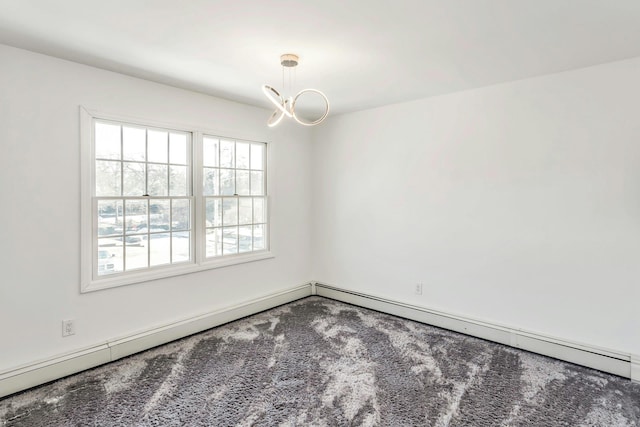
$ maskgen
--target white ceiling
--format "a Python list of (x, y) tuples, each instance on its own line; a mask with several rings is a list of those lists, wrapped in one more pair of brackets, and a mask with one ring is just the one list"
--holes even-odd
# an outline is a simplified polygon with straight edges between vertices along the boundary
[(301, 55), (297, 70), (297, 89), (313, 87), (324, 91), (330, 100), (333, 114), (441, 94), (640, 56), (640, 0), (108, 0), (0, 0), (0, 42), (66, 59), (258, 106), (270, 106), (259, 87), (265, 82), (278, 88), (282, 87), (282, 70), (279, 63), (279, 54), (291, 52)]

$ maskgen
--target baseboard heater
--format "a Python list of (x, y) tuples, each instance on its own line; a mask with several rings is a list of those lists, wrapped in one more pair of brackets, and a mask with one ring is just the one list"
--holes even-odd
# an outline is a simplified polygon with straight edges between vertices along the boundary
[(110, 340), (104, 343), (42, 360), (0, 373), (0, 398), (51, 381), (111, 362), (119, 359), (229, 322), (312, 295), (312, 284), (305, 284), (247, 301), (243, 303), (202, 314), (124, 337)]
[(313, 284), (314, 294), (401, 317), (514, 347), (595, 369), (631, 379), (635, 382), (640, 382), (640, 357), (611, 350), (534, 333), (450, 314), (427, 308), (403, 303), (380, 297), (343, 289), (317, 282)]
[(317, 295), (409, 319), (529, 351), (629, 378), (640, 383), (640, 357), (583, 344), (577, 343), (454, 315), (423, 307), (408, 304), (315, 282), (312, 282), (235, 305), (113, 340), (90, 347), (38, 361), (0, 373), (0, 398), (51, 381), (95, 367), (150, 348), (284, 304), (312, 295)]

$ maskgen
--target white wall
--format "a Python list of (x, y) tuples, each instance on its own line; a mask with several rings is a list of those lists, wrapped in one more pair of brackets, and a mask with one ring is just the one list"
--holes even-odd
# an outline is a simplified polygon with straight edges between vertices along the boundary
[[(0, 361), (0, 371), (291, 287), (313, 279), (345, 288), (640, 355), (640, 316), (634, 308), (640, 300), (640, 120), (640, 59), (636, 59), (329, 118), (325, 124), (313, 129), (315, 141), (311, 144), (308, 129), (286, 123), (271, 131), (263, 124), (271, 112), (0, 45)], [(271, 141), (274, 259), (85, 294), (79, 294), (80, 190), (79, 105), (110, 113), (217, 129), (222, 133), (251, 134)], [(61, 319), (76, 318), (77, 335), (61, 338)], [(414, 283), (424, 282), (424, 296), (412, 295)]]
[[(286, 124), (270, 132), (265, 123), (271, 112), (0, 45), (0, 274), (0, 371), (146, 329), (237, 303), (308, 282), (310, 275), (310, 138), (308, 129)], [(217, 130), (229, 135), (253, 135), (271, 142), (272, 229), (276, 258), (246, 264), (80, 295), (80, 164), (79, 105), (105, 112), (172, 123), (181, 123)], [(61, 319), (76, 319), (76, 336), (61, 338)]]
[[(333, 117), (314, 132), (313, 165), (313, 279), (336, 286), (623, 352), (640, 354), (640, 100), (640, 58), (630, 60)], [(424, 282), (423, 296), (412, 295), (416, 282)]]

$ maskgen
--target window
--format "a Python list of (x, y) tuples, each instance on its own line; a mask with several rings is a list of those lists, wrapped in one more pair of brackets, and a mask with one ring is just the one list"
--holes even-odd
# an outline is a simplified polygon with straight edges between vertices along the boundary
[(97, 248), (97, 266), (94, 277), (192, 261), (192, 196), (190, 151), (192, 138), (190, 133), (98, 120), (93, 120), (95, 163), (94, 173), (95, 191), (95, 240)]
[(82, 246), (83, 291), (105, 288), (271, 257), (269, 250), (267, 211), (267, 143), (248, 141), (210, 135), (194, 129), (178, 129), (172, 126), (147, 124), (94, 114), (82, 109), (83, 147), (83, 207)]
[(249, 252), (265, 249), (266, 212), (265, 181), (265, 144), (234, 141), (204, 135), (203, 142), (203, 191), (206, 209), (205, 221), (206, 225), (206, 257), (210, 258)]

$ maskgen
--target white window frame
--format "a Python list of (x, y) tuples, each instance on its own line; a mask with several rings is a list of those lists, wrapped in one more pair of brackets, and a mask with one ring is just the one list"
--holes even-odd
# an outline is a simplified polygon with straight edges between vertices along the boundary
[[(204, 135), (216, 135), (231, 140), (265, 143), (265, 196), (267, 206), (271, 207), (269, 178), (271, 174), (270, 144), (260, 138), (239, 136), (227, 136), (228, 132), (218, 132), (208, 129), (129, 117), (100, 112), (80, 106), (81, 180), (81, 257), (81, 293), (165, 278), (249, 262), (273, 258), (273, 238), (271, 230), (271, 208), (266, 208), (265, 249), (257, 251), (221, 256), (213, 258), (206, 258), (206, 244), (205, 211), (203, 191), (203, 176), (202, 143)], [(95, 238), (97, 225), (95, 221), (97, 214), (94, 201), (95, 185), (94, 169), (95, 165), (94, 120), (102, 120), (147, 127), (171, 129), (192, 134), (191, 159), (192, 201), (191, 226), (192, 238), (191, 244), (193, 256), (191, 262), (171, 265), (149, 267), (148, 269), (94, 277), (94, 269), (97, 265), (97, 250)]]

